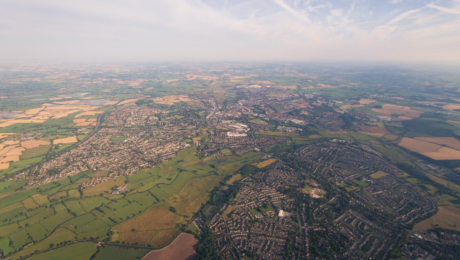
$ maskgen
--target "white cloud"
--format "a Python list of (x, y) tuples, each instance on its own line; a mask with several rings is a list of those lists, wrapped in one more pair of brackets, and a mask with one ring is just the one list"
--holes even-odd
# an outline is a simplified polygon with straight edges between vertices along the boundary
[(440, 1), (427, 4), (424, 0), (419, 4), (408, 5), (400, 0), (397, 8), (389, 3), (384, 12), (364, 1), (355, 2), (312, 0), (274, 0), (270, 1), (250, 0), (219, 1), (215, 0), (177, 0), (168, 1), (156, 0), (88, 0), (72, 1), (50, 0), (3, 0), (0, 18), (0, 56), (6, 59), (32, 59), (107, 60), (144, 60), (148, 61), (165, 60), (296, 60), (319, 59), (325, 60), (344, 59), (370, 60), (387, 59), (425, 59), (434, 57), (441, 60), (450, 59), (460, 60), (460, 18), (460, 1)]

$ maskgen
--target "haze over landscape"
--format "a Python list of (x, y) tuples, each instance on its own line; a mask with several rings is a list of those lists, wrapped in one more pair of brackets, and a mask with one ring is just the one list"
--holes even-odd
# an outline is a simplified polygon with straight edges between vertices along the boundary
[(47, 0), (40, 1), (22, 0), (5, 0), (1, 2), (0, 17), (0, 54), (2, 60), (89, 61), (97, 62), (106, 61), (277, 61), (295, 60), (299, 61), (312, 60), (421, 61), (458, 61), (460, 57), (460, 0), (429, 1), (425, 0), (371, 0), (329, 1), (315, 0), (301, 1), (297, 0), (243, 1), (204, 0), (150, 1), (143, 0), (127, 1), (69, 1)]
[(460, 260), (460, 0), (245, 0), (171, 0), (124, 0), (63, 1), (0, 0), (0, 260), (326, 260), (445, 260)]

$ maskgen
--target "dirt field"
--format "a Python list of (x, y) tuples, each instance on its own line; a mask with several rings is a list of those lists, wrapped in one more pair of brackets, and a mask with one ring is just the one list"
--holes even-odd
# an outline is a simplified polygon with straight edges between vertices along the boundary
[(345, 110), (356, 107), (362, 107), (365, 105), (361, 105), (361, 104), (359, 105), (345, 105), (340, 107), (340, 109)]
[(453, 137), (415, 137), (415, 139), (428, 142), (437, 144), (442, 145), (444, 145), (457, 150), (460, 150), (460, 140), (457, 139)]
[(384, 104), (381, 109), (377, 108), (373, 108), (372, 111), (388, 115), (395, 114), (401, 114), (407, 117), (416, 118), (420, 116), (423, 112), (421, 111), (414, 110), (409, 107), (400, 106), (396, 105), (388, 104)]
[(155, 260), (159, 259), (166, 260), (189, 260), (196, 259), (197, 255), (195, 252), (195, 250), (198, 245), (199, 241), (191, 234), (181, 233), (170, 245), (163, 249), (157, 250), (152, 251), (145, 256), (142, 260)]
[(38, 147), (41, 145), (48, 145), (51, 143), (46, 141), (40, 140), (29, 140), (31, 141), (27, 141), (21, 142), (21, 146), (25, 148), (26, 149), (30, 149)]
[(449, 104), (442, 107), (445, 109), (448, 110), (453, 110), (460, 109), (460, 104)]
[(9, 163), (0, 163), (0, 170), (8, 169), (10, 165)]
[(78, 142), (77, 138), (76, 136), (72, 136), (72, 137), (63, 138), (54, 140), (53, 142), (54, 146), (56, 144), (61, 144), (74, 143)]
[(438, 150), (439, 151), (432, 152), (428, 152), (422, 153), (422, 154), (435, 160), (460, 160), (460, 151), (445, 147), (443, 147)]
[(187, 97), (189, 96), (183, 95), (170, 95), (172, 96), (159, 97), (151, 99), (156, 103), (161, 104), (173, 105), (174, 103), (191, 101), (192, 100)]
[(441, 145), (426, 142), (410, 138), (407, 138), (405, 136), (399, 144), (401, 146), (411, 151), (422, 153), (435, 152), (441, 148), (443, 147)]
[(359, 133), (370, 136), (374, 137), (379, 138), (383, 137), (385, 134), (386, 133), (374, 133), (370, 132), (358, 131), (358, 133)]
[(267, 166), (277, 161), (277, 159), (271, 158), (273, 159), (269, 159), (265, 161), (255, 164), (258, 168), (262, 168)]
[(104, 104), (105, 105), (114, 105), (118, 103), (118, 101), (110, 101)]
[(387, 129), (383, 127), (367, 126), (360, 126), (360, 127), (364, 132), (377, 133), (390, 133)]
[(460, 209), (455, 207), (445, 206), (447, 207), (439, 207), (438, 213), (430, 218), (423, 221), (415, 225), (413, 229), (414, 231), (425, 232), (430, 229), (437, 227), (458, 231), (460, 231)]
[(376, 102), (376, 100), (368, 99), (360, 99), (359, 103), (365, 105)]

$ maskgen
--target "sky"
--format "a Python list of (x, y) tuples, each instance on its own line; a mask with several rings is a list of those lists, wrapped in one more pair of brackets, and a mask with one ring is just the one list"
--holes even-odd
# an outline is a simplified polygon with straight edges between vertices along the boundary
[(175, 61), (441, 61), (460, 62), (460, 0), (440, 0), (436, 1), (418, 0), (248, 0), (80, 0), (76, 1), (56, 0), (0, 0), (0, 61), (111, 61), (152, 62)]

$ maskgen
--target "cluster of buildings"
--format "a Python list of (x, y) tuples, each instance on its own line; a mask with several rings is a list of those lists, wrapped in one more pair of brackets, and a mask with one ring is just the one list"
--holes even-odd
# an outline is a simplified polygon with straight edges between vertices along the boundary
[[(129, 175), (143, 168), (152, 167), (157, 163), (168, 160), (176, 156), (177, 151), (191, 146), (183, 141), (186, 137), (193, 136), (200, 131), (203, 120), (190, 117), (177, 117), (168, 113), (162, 113), (158, 109), (147, 106), (137, 106), (134, 102), (120, 107), (109, 115), (102, 128), (89, 138), (72, 149), (52, 159), (43, 162), (41, 166), (34, 170), (40, 174), (31, 178), (30, 182), (32, 186), (45, 184), (55, 180), (48, 177), (50, 172), (57, 171), (63, 177), (72, 176), (88, 170), (98, 171), (105, 170), (109, 171), (109, 178), (122, 175)], [(92, 186), (104, 180), (95, 179), (82, 186), (84, 188)], [(159, 122), (157, 116), (161, 117)]]

